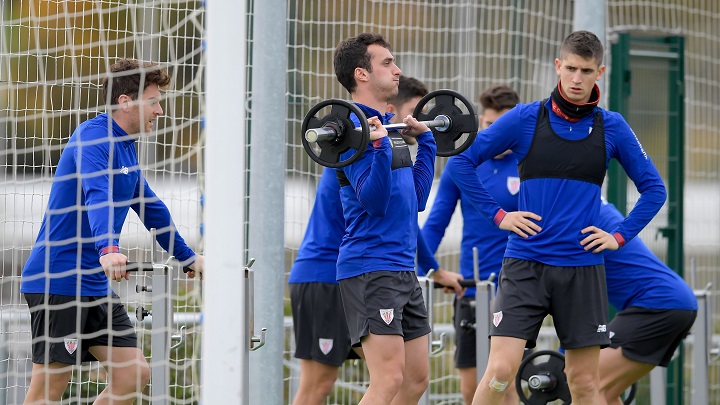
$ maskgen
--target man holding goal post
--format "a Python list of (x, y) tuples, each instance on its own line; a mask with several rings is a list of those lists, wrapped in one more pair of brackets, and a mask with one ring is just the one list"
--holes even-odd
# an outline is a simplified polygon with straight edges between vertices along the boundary
[(110, 286), (109, 279), (119, 281), (130, 278), (126, 268), (127, 257), (119, 251), (119, 236), (129, 209), (135, 210), (146, 227), (158, 229), (157, 242), (190, 269), (189, 278), (203, 272), (203, 258), (188, 247), (175, 228), (168, 208), (155, 194), (141, 172), (135, 147), (135, 139), (153, 130), (155, 119), (164, 113), (160, 104), (161, 92), (171, 82), (167, 72), (158, 65), (123, 58), (110, 67), (110, 73), (103, 83), (103, 92), (109, 111), (79, 125), (69, 140), (60, 158), (50, 192), (48, 205), (37, 239), (22, 273), (21, 290), (31, 313), (33, 371), (25, 404), (41, 404), (60, 400), (71, 377), (73, 365), (98, 359), (108, 372), (108, 384), (94, 404), (131, 404), (149, 381), (150, 373), (127, 312)]

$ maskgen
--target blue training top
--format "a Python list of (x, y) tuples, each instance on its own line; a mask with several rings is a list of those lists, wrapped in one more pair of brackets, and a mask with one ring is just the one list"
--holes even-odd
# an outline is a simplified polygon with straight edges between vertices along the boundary
[[(533, 178), (520, 183), (518, 210), (532, 212), (543, 217), (539, 224), (543, 229), (537, 235), (523, 238), (513, 232), (510, 233), (505, 257), (534, 261), (554, 266), (589, 266), (603, 263), (603, 256), (585, 250), (579, 242), (587, 236), (580, 233), (587, 226), (596, 224), (599, 211), (601, 190), (599, 185), (584, 181), (558, 178)], [(479, 133), (471, 147), (461, 154), (450, 158), (445, 169), (461, 190), (467, 194), (469, 202), (489, 220), (499, 224), (504, 212), (480, 181), (475, 170), (477, 166), (508, 149), (513, 151), (518, 162), (522, 161), (528, 152), (533, 141), (540, 101), (528, 104), (519, 104), (502, 116), (487, 129)], [(612, 158), (616, 158), (633, 181), (641, 195), (631, 214), (609, 233), (618, 233), (625, 242), (631, 241), (662, 207), (666, 197), (665, 187), (659, 174), (627, 123), (620, 114), (596, 108), (594, 112), (600, 112), (603, 118), (606, 149), (606, 164)], [(569, 122), (552, 112), (549, 98), (546, 104), (552, 129), (559, 137), (572, 140), (584, 139), (591, 132), (595, 113), (589, 114), (576, 122)]]
[[(305, 234), (299, 248), (298, 254), (289, 275), (288, 283), (292, 284), (317, 282), (337, 284), (337, 261), (340, 244), (345, 233), (345, 228), (339, 183), (336, 174), (336, 170), (325, 168), (322, 173), (318, 185), (315, 199)], [(422, 240), (421, 236), (418, 232), (418, 248), (417, 252), (418, 268), (418, 274), (425, 275), (428, 268), (438, 269), (437, 262)]]
[[(415, 163), (392, 169), (393, 149), (408, 148), (404, 143), (391, 147), (389, 136), (369, 143), (362, 157), (356, 162), (340, 169), (350, 184), (341, 187), (340, 191), (346, 227), (346, 232), (341, 244), (337, 265), (337, 279), (339, 280), (378, 270), (399, 271), (414, 271), (418, 229), (418, 212), (424, 210), (433, 181), (436, 146), (432, 132), (428, 131), (418, 136), (418, 150)], [(377, 111), (361, 104), (357, 104), (367, 116), (378, 116), (383, 124), (389, 123), (393, 114), (381, 114)], [(353, 116), (354, 124), (359, 125), (358, 117)], [(350, 151), (344, 155), (345, 160), (354, 151)]]
[(99, 261), (101, 253), (117, 250), (121, 230), (130, 207), (137, 212), (147, 229), (157, 228), (157, 241), (183, 263), (195, 255), (177, 231), (166, 206), (151, 189), (141, 172), (135, 147), (135, 140), (104, 113), (79, 125), (62, 152), (51, 188), (48, 206), (34, 246), (22, 272), (21, 293), (44, 293), (74, 296), (105, 296), (113, 291)]
[[(664, 309), (697, 310), (697, 301), (691, 288), (683, 279), (668, 267), (650, 251), (640, 238), (635, 238), (617, 251), (604, 250), (608, 298), (610, 303), (618, 310), (622, 310), (628, 307), (639, 307), (651, 309)], [(597, 226), (602, 229), (615, 229), (622, 221), (624, 216), (611, 204), (603, 202), (600, 209), (600, 214)]]
[[(471, 204), (466, 195), (451, 179), (448, 171), (443, 171), (436, 195), (429, 215), (422, 229), (422, 233), (431, 251), (436, 252), (459, 200), (463, 219), (462, 237), (460, 249), (460, 272), (465, 279), (474, 278), (473, 247), (478, 247), (479, 279), (486, 280), (492, 272), (499, 276), (510, 231), (501, 230), (483, 216)], [(498, 159), (492, 158), (476, 168), (477, 175), (492, 197), (506, 211), (516, 211), (520, 180), (518, 176), (517, 163), (514, 155), (510, 153)], [(475, 288), (468, 288), (465, 296), (475, 297)]]
[(340, 196), (340, 188), (335, 169), (324, 168), (317, 187), (316, 196), (308, 222), (306, 231), (298, 251), (298, 255), (290, 272), (288, 283), (292, 284), (316, 282), (329, 283), (336, 283), (336, 265), (340, 244), (345, 231), (343, 212)]

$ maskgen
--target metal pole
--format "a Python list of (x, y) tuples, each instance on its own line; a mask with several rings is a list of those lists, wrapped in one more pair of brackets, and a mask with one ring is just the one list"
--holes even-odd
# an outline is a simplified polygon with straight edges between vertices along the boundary
[(259, 266), (255, 273), (255, 318), (258, 322), (258, 327), (267, 327), (268, 331), (265, 348), (250, 354), (250, 404), (282, 405), (283, 401), (283, 358), (284, 344), (283, 323), (285, 276), (284, 247), (284, 186), (286, 159), (286, 133), (284, 124), (286, 115), (287, 46), (286, 39), (287, 2), (283, 0), (254, 1), (253, 21), (252, 83), (250, 149), (250, 173), (249, 228), (248, 249), (251, 256), (257, 258)]
[(249, 404), (249, 357), (250, 337), (242, 320), (232, 319), (232, 314), (242, 314), (246, 297), (246, 279), (243, 270), (245, 251), (245, 200), (246, 144), (246, 112), (245, 108), (247, 51), (247, 0), (227, 1), (207, 0), (206, 26), (207, 37), (206, 66), (206, 126), (206, 176), (205, 211), (206, 272), (203, 284), (204, 294), (201, 383), (201, 404)]
[(709, 287), (703, 290), (696, 290), (695, 294), (698, 304), (698, 311), (693, 330), (692, 401), (692, 405), (704, 405), (709, 403), (709, 353), (710, 327), (712, 323), (710, 300), (711, 295)]
[(5, 336), (6, 336), (6, 323), (4, 313), (0, 311), (0, 405), (5, 405), (7, 402), (8, 383), (10, 379), (10, 376), (8, 372), (9, 364), (11, 360)]
[(170, 400), (169, 358), (170, 332), (172, 316), (172, 308), (169, 285), (170, 281), (169, 271), (171, 267), (167, 265), (153, 263), (152, 288), (152, 312), (151, 349), (152, 357), (151, 361), (152, 401), (153, 405), (169, 404)]
[(479, 383), (485, 371), (490, 351), (490, 339), (488, 338), (490, 331), (490, 323), (492, 319), (492, 309), (491, 305), (494, 298), (495, 290), (493, 281), (479, 281), (476, 286), (475, 308), (476, 310), (476, 352), (477, 382)]
[[(434, 325), (433, 302), (434, 284), (432, 279), (428, 277), (417, 277), (423, 294), (428, 315), (428, 322), (432, 330)], [(429, 383), (427, 388), (420, 399), (417, 405), (429, 405), (430, 401), (429, 394), (430, 390)], [(428, 354), (433, 351), (433, 346), (432, 331), (428, 338)], [(429, 362), (429, 355), (428, 360)]]
[[(136, 20), (134, 23), (139, 35), (135, 35), (135, 48), (137, 53), (137, 57), (143, 62), (160, 62), (160, 50), (159, 39), (161, 38), (160, 31), (160, 10), (153, 0), (145, 0), (138, 7), (135, 16)], [(155, 141), (151, 142), (148, 137), (141, 137), (139, 142), (137, 142), (139, 150), (139, 157), (143, 165), (150, 166), (157, 161), (157, 152), (158, 142)], [(169, 96), (164, 107), (168, 111), (173, 111), (172, 105), (175, 98)], [(153, 170), (155, 176), (157, 172)]]
[[(605, 58), (603, 62), (604, 64), (609, 53), (607, 52), (606, 31), (607, 0), (575, 0), (573, 12), (573, 31), (586, 30), (594, 33), (605, 47)], [(605, 85), (606, 81), (603, 78), (597, 82), (600, 89), (601, 95), (599, 106), (602, 107), (606, 105), (604, 99), (607, 95)]]
[(650, 403), (654, 405), (666, 405), (667, 401), (667, 393), (666, 389), (667, 385), (667, 369), (664, 367), (655, 367), (650, 373)]

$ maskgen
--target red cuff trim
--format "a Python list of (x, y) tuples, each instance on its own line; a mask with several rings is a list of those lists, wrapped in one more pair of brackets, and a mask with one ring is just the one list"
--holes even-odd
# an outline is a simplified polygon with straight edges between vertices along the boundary
[(379, 148), (382, 144), (382, 139), (384, 138), (380, 138), (373, 141), (372, 142), (374, 148)]
[(493, 220), (497, 227), (498, 226), (499, 226), (502, 221), (507, 214), (506, 210), (500, 209), (496, 214), (493, 219)]
[(613, 234), (613, 236), (616, 240), (619, 248), (623, 247), (626, 243), (625, 239), (624, 238), (620, 233), (617, 232)]
[(108, 246), (100, 250), (100, 256), (103, 256), (109, 253), (119, 253), (120, 251), (119, 247), (117, 246)]

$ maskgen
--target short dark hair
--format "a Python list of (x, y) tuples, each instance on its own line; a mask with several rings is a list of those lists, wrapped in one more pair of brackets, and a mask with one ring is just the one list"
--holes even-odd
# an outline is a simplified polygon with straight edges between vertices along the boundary
[(496, 85), (491, 87), (490, 87), (483, 91), (480, 96), (480, 103), (484, 110), (489, 109), (500, 111), (515, 107), (520, 101), (518, 94), (511, 88), (505, 85)]
[(419, 80), (415, 78), (401, 75), (399, 79), (398, 93), (396, 97), (388, 103), (392, 104), (398, 108), (413, 98), (418, 97), (423, 97), (429, 93), (427, 87)]
[(575, 31), (568, 35), (564, 40), (560, 49), (560, 58), (562, 59), (569, 54), (574, 54), (582, 57), (586, 59), (594, 59), (598, 65), (602, 64), (604, 49), (602, 44), (598, 37), (594, 33), (587, 31)]
[(334, 68), (337, 79), (351, 94), (356, 90), (356, 84), (354, 76), (354, 72), (357, 67), (364, 68), (370, 72), (372, 71), (371, 60), (371, 56), (367, 51), (368, 46), (373, 45), (379, 45), (389, 50), (391, 47), (381, 34), (373, 33), (362, 33), (356, 36), (348, 38), (342, 41), (336, 48), (334, 54)]
[(110, 72), (102, 82), (103, 97), (108, 105), (113, 105), (118, 104), (119, 97), (124, 94), (130, 97), (131, 99), (136, 100), (140, 92), (142, 83), (142, 90), (155, 83), (159, 88), (164, 89), (169, 85), (171, 80), (166, 70), (157, 64), (149, 62), (143, 63), (133, 59), (120, 59), (110, 67)]

